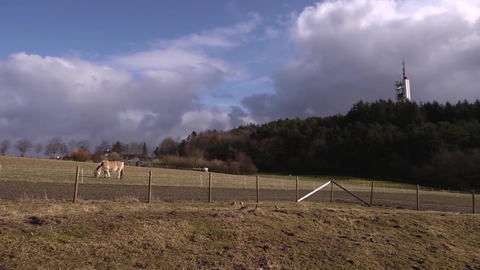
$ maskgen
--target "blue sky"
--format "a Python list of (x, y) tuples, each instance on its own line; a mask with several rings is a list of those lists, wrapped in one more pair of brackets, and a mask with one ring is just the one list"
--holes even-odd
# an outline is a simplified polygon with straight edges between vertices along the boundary
[(145, 141), (154, 146), (166, 137), (185, 137), (194, 130), (218, 129), (227, 130), (235, 126), (252, 123), (259, 124), (283, 118), (318, 116), (323, 117), (339, 113), (345, 114), (355, 102), (394, 98), (394, 82), (401, 72), (401, 62), (404, 55), (415, 102), (473, 100), (480, 98), (476, 83), (480, 68), (480, 4), (478, 0), (436, 1), (414, 0), (375, 0), (289, 1), (283, 0), (203, 1), (104, 0), (100, 1), (46, 0), (0, 0), (0, 140), (25, 138), (44, 143), (54, 136), (60, 136), (64, 141), (89, 139), (94, 145), (102, 140)]
[[(0, 31), (4, 39), (0, 50), (0, 59), (6, 59), (11, 53), (22, 52), (44, 56), (76, 56), (95, 62), (103, 62), (113, 55), (124, 55), (151, 49), (156, 40), (170, 40), (220, 27), (228, 27), (248, 20), (252, 13), (258, 14), (263, 22), (278, 31), (284, 31), (283, 26), (292, 12), (301, 12), (304, 7), (315, 3), (315, 1), (222, 1), (218, 0), (192, 1), (154, 1), (150, 0), (136, 1), (94, 1), (56, 0), (34, 1), (20, 0), (16, 1), (3, 1), (0, 5)], [(233, 50), (215, 49), (209, 52), (249, 71), (253, 81), (256, 77), (268, 76), (281, 61), (288, 56), (288, 45), (284, 33), (278, 33), (278, 38), (272, 41), (250, 41)], [(203, 102), (208, 105), (218, 104), (218, 109), (227, 110), (230, 103), (238, 105), (239, 100), (252, 93), (272, 92), (271, 86), (233, 82), (224, 82), (212, 88), (219, 90), (227, 90), (233, 98), (220, 98), (216, 95), (201, 95)], [(261, 37), (265, 30), (262, 26), (251, 32)]]

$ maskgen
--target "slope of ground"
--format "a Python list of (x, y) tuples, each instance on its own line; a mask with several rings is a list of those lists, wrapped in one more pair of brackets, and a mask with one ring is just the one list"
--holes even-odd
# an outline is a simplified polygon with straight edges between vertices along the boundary
[(310, 202), (301, 203), (271, 202), (258, 204), (222, 203), (156, 202), (151, 204), (134, 201), (109, 202), (103, 201), (84, 201), (77, 204), (59, 201), (22, 200), (13, 202), (0, 201), (0, 268), (7, 269), (242, 269), (480, 269), (480, 215), (402, 210), (364, 207), (357, 205)]

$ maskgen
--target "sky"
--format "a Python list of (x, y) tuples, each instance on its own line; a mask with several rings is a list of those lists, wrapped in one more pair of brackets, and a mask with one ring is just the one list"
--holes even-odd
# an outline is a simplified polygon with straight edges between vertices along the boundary
[(345, 114), (355, 102), (395, 98), (395, 82), (402, 72), (402, 58), (405, 58), (407, 76), (410, 80), (412, 100), (416, 102), (438, 101), (442, 103), (480, 100), (480, 88), (476, 85), (480, 70), (480, 0), (340, 0), (336, 1), (276, 0), (201, 0), (84, 1), (68, 0), (0, 0), (0, 140), (8, 139), (13, 143), (22, 138), (44, 144), (54, 137), (61, 137), (64, 142), (72, 140), (89, 140), (93, 148), (102, 141), (145, 142), (154, 148), (166, 137), (183, 139), (193, 131), (199, 132), (209, 129), (226, 130), (248, 123), (260, 124), (277, 119)]

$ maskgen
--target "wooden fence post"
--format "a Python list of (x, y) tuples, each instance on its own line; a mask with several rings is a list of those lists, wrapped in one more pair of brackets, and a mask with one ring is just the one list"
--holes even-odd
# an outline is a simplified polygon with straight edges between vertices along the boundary
[(370, 206), (372, 206), (373, 202), (373, 195), (374, 185), (374, 181), (372, 181), (371, 184), (371, 195), (370, 202)]
[(73, 203), (76, 203), (77, 201), (78, 188), (79, 172), (79, 166), (76, 167), (75, 183), (74, 194)]
[(298, 175), (296, 178), (296, 202), (298, 202)]
[(257, 174), (256, 178), (256, 182), (257, 196), (257, 203), (259, 203), (259, 178)]
[(333, 202), (333, 198), (334, 186), (333, 180), (332, 178), (331, 185), (331, 191), (330, 198), (330, 202)]
[(148, 196), (148, 203), (151, 203), (152, 191), (152, 171), (149, 171), (149, 181)]
[(417, 183), (417, 194), (416, 192), (417, 196), (417, 205), (416, 210), (419, 210), (419, 186)]
[(209, 193), (208, 197), (209, 195), (209, 200), (208, 200), (210, 204), (212, 201), (212, 173), (209, 173)]
[(476, 211), (475, 208), (475, 192), (476, 191), (472, 190), (472, 199), (473, 209), (473, 213), (474, 215)]

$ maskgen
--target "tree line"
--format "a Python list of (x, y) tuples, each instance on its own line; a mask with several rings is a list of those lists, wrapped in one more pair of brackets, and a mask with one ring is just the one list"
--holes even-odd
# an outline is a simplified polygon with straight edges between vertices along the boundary
[(194, 132), (179, 143), (167, 137), (157, 149), (159, 155), (171, 155), (176, 153), (181, 157), (188, 157), (198, 162), (202, 160), (218, 160), (243, 164), (246, 172), (256, 171), (291, 174), (336, 175), (385, 179), (415, 183), (439, 188), (478, 189), (480, 185), (480, 100), (471, 103), (463, 101), (456, 104), (433, 102), (422, 103), (410, 102), (395, 102), (391, 100), (379, 100), (371, 103), (361, 101), (353, 105), (345, 115), (338, 114), (326, 117), (311, 117), (304, 119), (282, 119), (259, 125), (252, 124), (238, 127), (228, 131), (207, 130), (199, 133)]
[[(72, 140), (68, 142), (64, 142), (60, 137), (53, 137), (44, 147), (40, 142), (35, 145), (28, 139), (18, 139), (13, 146), (19, 152), (21, 157), (26, 156), (32, 149), (36, 152), (36, 157), (40, 157), (40, 153), (44, 150), (43, 155), (52, 158), (70, 159), (80, 161), (93, 161), (98, 162), (104, 158), (105, 150), (110, 148), (111, 152), (111, 159), (119, 160), (123, 158), (123, 155), (126, 155), (142, 157), (146, 159), (151, 156), (148, 154), (150, 147), (144, 142), (139, 143), (135, 142), (124, 144), (118, 141), (111, 143), (105, 140), (101, 142), (101, 144), (95, 147), (93, 152), (91, 152), (91, 143), (87, 140), (78, 141), (76, 140)], [(5, 139), (0, 142), (0, 155), (6, 156), (12, 147), (12, 143), (7, 139)]]
[[(435, 187), (444, 188), (479, 189), (480, 179), (480, 100), (473, 102), (461, 101), (456, 104), (433, 102), (422, 103), (410, 102), (395, 102), (391, 100), (379, 100), (371, 103), (360, 101), (353, 105), (345, 115), (339, 114), (326, 117), (311, 117), (304, 119), (281, 119), (259, 125), (250, 124), (237, 127), (227, 131), (207, 130), (198, 133), (194, 131), (184, 139), (166, 138), (154, 149), (143, 143), (128, 143), (103, 141), (90, 156), (83, 156), (91, 146), (87, 141), (63, 143), (59, 137), (54, 138), (45, 146), (45, 156), (63, 155), (69, 153), (77, 160), (101, 161), (104, 149), (111, 148), (109, 159), (121, 159), (128, 155), (133, 155), (146, 159), (155, 158), (152, 163), (157, 166), (179, 168), (209, 167), (213, 171), (247, 174), (259, 171), (264, 172), (303, 175), (337, 175), (386, 179), (415, 183)], [(23, 139), (16, 142), (14, 147), (24, 154), (35, 146), (27, 140)], [(5, 140), (0, 143), (0, 154), (4, 155), (10, 146), (10, 142)], [(34, 147), (37, 155), (42, 151), (42, 146), (38, 144)]]

